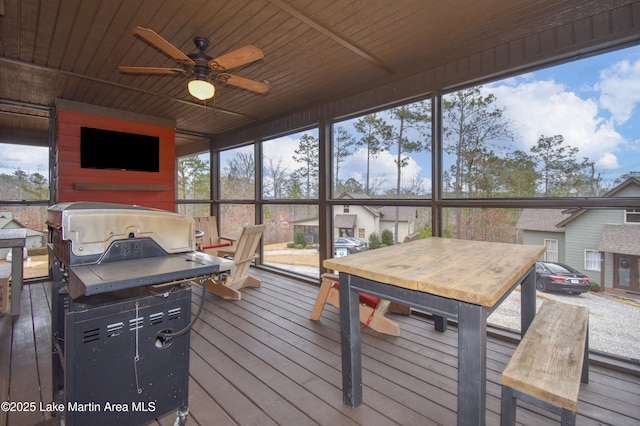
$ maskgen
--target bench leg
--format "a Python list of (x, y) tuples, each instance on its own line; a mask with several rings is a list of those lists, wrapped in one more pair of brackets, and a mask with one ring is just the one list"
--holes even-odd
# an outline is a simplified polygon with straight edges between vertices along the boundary
[(516, 413), (516, 399), (514, 396), (511, 388), (503, 385), (502, 387), (501, 406), (501, 417), (500, 426), (510, 426), (515, 425)]
[(311, 320), (318, 320), (321, 315), (332, 285), (332, 281), (327, 279), (323, 279), (310, 317)]
[(447, 317), (436, 315), (433, 316), (434, 322), (435, 330), (439, 332), (446, 332), (448, 327)]
[(581, 382), (587, 384), (589, 383), (589, 329), (587, 323), (587, 329), (585, 342), (585, 346), (583, 362), (582, 367)]

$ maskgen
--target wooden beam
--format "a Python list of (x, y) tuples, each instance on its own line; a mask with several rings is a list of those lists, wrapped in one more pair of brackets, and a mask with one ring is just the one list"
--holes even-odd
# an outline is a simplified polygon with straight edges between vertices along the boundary
[(396, 74), (396, 71), (380, 60), (352, 43), (338, 35), (326, 27), (307, 16), (296, 10), (281, 0), (268, 0), (274, 5), (318, 31), (344, 47), (360, 56), (375, 65), (381, 68), (391, 75)]

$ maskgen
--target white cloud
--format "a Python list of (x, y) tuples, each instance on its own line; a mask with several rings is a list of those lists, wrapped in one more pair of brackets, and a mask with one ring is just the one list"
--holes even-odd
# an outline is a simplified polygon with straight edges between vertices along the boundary
[(599, 116), (598, 103), (592, 99), (585, 99), (570, 91), (563, 85), (551, 80), (531, 81), (514, 86), (499, 85), (489, 90), (496, 95), (499, 105), (505, 107), (505, 116), (514, 122), (516, 135), (516, 145), (527, 152), (535, 145), (542, 134), (546, 137), (562, 135), (566, 144), (579, 149), (576, 159), (581, 162), (584, 156), (604, 167), (618, 164), (614, 154), (620, 144), (624, 143), (624, 139), (616, 130), (613, 123)]
[(0, 144), (0, 173), (12, 174), (19, 169), (28, 174), (36, 173), (36, 172), (48, 177), (48, 147), (36, 147), (20, 145), (4, 144)]
[(596, 164), (597, 168), (613, 170), (614, 169), (618, 169), (620, 166), (618, 160), (616, 156), (610, 153), (605, 153), (598, 161)]
[[(374, 158), (370, 158), (370, 184), (377, 180), (382, 180), (379, 189), (385, 190), (396, 188), (397, 173), (397, 167), (395, 161), (398, 156), (387, 151), (383, 151)], [(359, 148), (353, 154), (346, 158), (344, 162), (340, 164), (340, 178), (343, 182), (350, 178), (354, 178), (364, 184), (366, 177), (366, 170), (367, 152), (365, 148)], [(402, 168), (402, 179), (420, 176), (422, 169), (417, 162), (413, 158), (409, 157), (406, 166)], [(423, 190), (430, 191), (431, 187), (430, 180), (423, 176), (421, 180)], [(402, 181), (401, 185), (405, 185), (407, 183)]]
[(640, 102), (640, 59), (634, 63), (624, 60), (600, 72), (600, 82), (595, 85), (595, 89), (600, 92), (599, 103), (610, 112), (615, 123), (620, 124), (624, 123), (630, 119), (634, 109)]

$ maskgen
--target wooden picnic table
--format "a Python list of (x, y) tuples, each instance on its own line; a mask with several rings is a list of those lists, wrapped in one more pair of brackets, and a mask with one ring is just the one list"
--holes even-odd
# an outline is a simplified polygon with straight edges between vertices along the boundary
[(486, 372), (487, 318), (517, 286), (521, 284), (521, 334), (525, 332), (535, 315), (535, 263), (544, 251), (544, 247), (538, 246), (483, 242), (433, 237), (323, 261), (323, 267), (340, 272), (340, 303), (343, 391), (344, 403), (354, 408), (362, 404), (361, 340), (359, 320), (358, 293), (362, 292), (458, 321), (458, 425), (484, 425), (486, 405)]
[(23, 280), (23, 249), (26, 243), (27, 229), (21, 228), (15, 229), (0, 229), (0, 248), (12, 248), (11, 297), (11, 315), (18, 315), (20, 312), (20, 302)]

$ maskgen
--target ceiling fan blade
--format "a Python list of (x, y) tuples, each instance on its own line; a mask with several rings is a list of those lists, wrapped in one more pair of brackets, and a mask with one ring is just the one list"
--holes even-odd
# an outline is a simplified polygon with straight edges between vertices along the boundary
[(269, 92), (270, 88), (270, 85), (260, 82), (233, 75), (223, 73), (216, 76), (217, 80), (221, 81), (227, 84), (244, 89), (250, 90), (255, 92), (263, 94)]
[(184, 62), (191, 65), (195, 65), (195, 62), (184, 53), (162, 37), (154, 31), (150, 29), (139, 26), (133, 29), (134, 34), (138, 35), (163, 52), (177, 61)]
[(264, 58), (263, 52), (258, 48), (252, 45), (248, 45), (225, 54), (213, 59), (209, 63), (209, 67), (215, 70), (222, 71), (226, 70), (250, 63), (258, 60)]
[(137, 74), (169, 74), (173, 75), (186, 73), (185, 69), (177, 68), (168, 68), (146, 67), (122, 66), (120, 66), (119, 70), (124, 73)]

